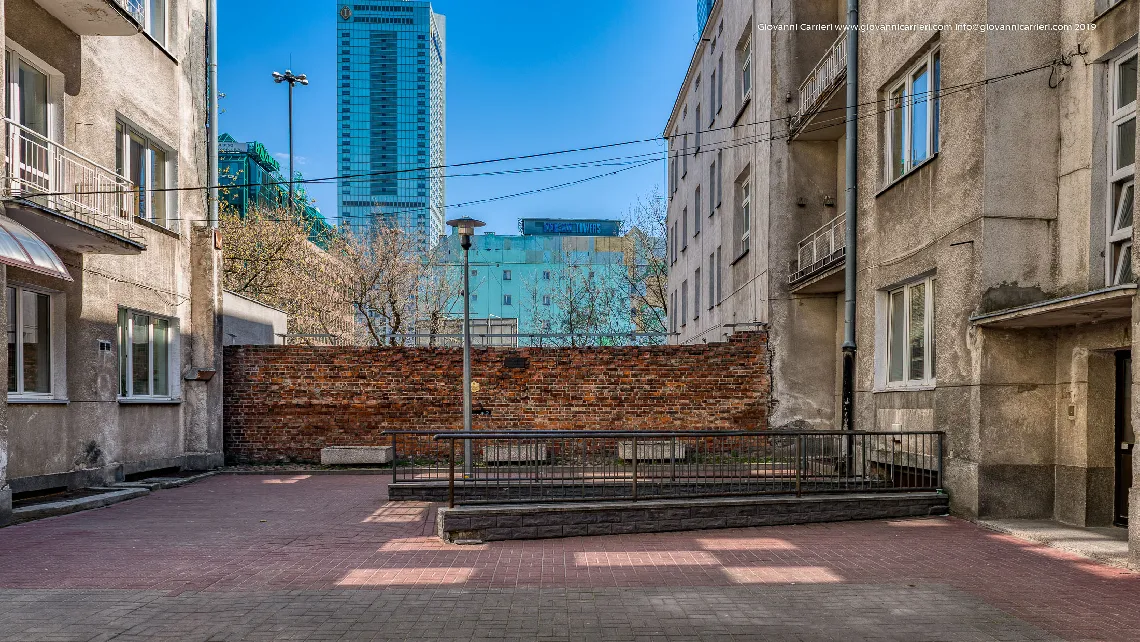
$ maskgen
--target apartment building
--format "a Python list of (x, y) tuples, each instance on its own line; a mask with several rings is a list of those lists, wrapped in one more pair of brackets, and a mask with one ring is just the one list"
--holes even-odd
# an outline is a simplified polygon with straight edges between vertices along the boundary
[(207, 223), (206, 192), (196, 188), (207, 184), (206, 1), (196, 0), (4, 0), (0, 23), (5, 40), (5, 138), (0, 226), (0, 274), (6, 289), (8, 397), (0, 407), (0, 523), (10, 515), (12, 497), (94, 485), (153, 470), (204, 469), (221, 464), (221, 404), (219, 306), (220, 239)]
[[(982, 0), (912, 3), (860, 0), (860, 21), (869, 25), (1085, 25), (1049, 30), (883, 29), (862, 32), (859, 47), (855, 428), (865, 430), (945, 430), (945, 481), (955, 513), (972, 517), (1040, 517), (1088, 527), (1127, 523), (1133, 474), (1132, 344), (1138, 316), (1132, 263), (1139, 0), (1013, 3)], [(772, 333), (774, 426), (801, 420), (818, 427), (839, 427), (840, 350), (843, 330), (846, 34), (839, 30), (771, 30), (770, 24), (845, 25), (845, 1), (719, 0), (712, 10), (666, 132), (670, 139), (670, 293), (681, 342), (717, 340), (741, 321), (767, 322)], [(1140, 551), (1140, 527), (1132, 528), (1133, 551)]]

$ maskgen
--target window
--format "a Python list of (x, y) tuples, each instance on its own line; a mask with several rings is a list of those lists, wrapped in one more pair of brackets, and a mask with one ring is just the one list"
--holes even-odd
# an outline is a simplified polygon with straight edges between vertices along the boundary
[(741, 59), (740, 70), (741, 68), (740, 84), (741, 94), (740, 103), (743, 104), (745, 100), (749, 99), (752, 85), (751, 72), (752, 57), (751, 42), (749, 38), (744, 45), (740, 55)]
[(668, 233), (669, 237), (669, 243), (671, 263), (675, 263), (677, 259), (677, 244), (676, 240), (677, 236), (676, 231), (676, 222), (674, 222), (671, 229)]
[(695, 190), (694, 217), (693, 215), (694, 237), (700, 234), (701, 230), (701, 219), (702, 215), (701, 198), (701, 187), (698, 185)]
[(504, 281), (508, 281), (512, 280), (512, 275), (510, 270), (503, 270), (503, 277), (502, 277)]
[(687, 280), (682, 282), (681, 287), (681, 309), (680, 311), (681, 323), (682, 328), (687, 324), (688, 314), (688, 283)]
[(17, 286), (8, 286), (7, 291), (8, 356), (8, 395), (47, 396), (53, 392), (51, 363), (52, 357), (51, 321), (52, 303), (50, 295)]
[(509, 306), (513, 304), (512, 301), (512, 296), (508, 294), (507, 295), (503, 295), (503, 305), (505, 306)]
[[(14, 51), (7, 51), (8, 83), (7, 116), (11, 119), (31, 132), (45, 138), (52, 138), (49, 122), (51, 108), (49, 94), (49, 75)], [(21, 147), (30, 144), (25, 142)]]
[(546, 306), (550, 306), (551, 304), (551, 297), (548, 295), (544, 295), (542, 299), (542, 305)]
[(543, 271), (542, 274), (542, 279), (546, 281), (550, 281), (551, 279), (551, 272), (549, 271)]
[(887, 181), (892, 183), (938, 152), (938, 144), (940, 100), (937, 94), (940, 86), (940, 54), (936, 48), (925, 56), (887, 91), (888, 101), (886, 136), (888, 154), (887, 163)]
[(716, 282), (715, 253), (710, 253), (708, 264), (708, 306), (710, 311), (714, 307), (716, 299)]
[(473, 303), (478, 301), (478, 294), (476, 293), (472, 293), (470, 299)]
[(701, 304), (701, 269), (697, 267), (694, 274), (694, 286), (693, 290), (694, 298), (693, 320), (699, 319)]
[(717, 112), (717, 83), (718, 73), (715, 69), (710, 75), (709, 92), (709, 101), (710, 127), (715, 121), (715, 116)]
[(683, 135), (681, 155), (682, 163), (681, 177), (684, 178), (687, 176), (688, 155), (688, 148), (689, 135), (687, 132)]
[(670, 304), (668, 314), (670, 321), (670, 331), (675, 333), (677, 329), (676, 316), (676, 290), (670, 294)]
[(670, 181), (671, 187), (670, 196), (672, 196), (676, 192), (678, 184), (677, 169), (677, 155), (678, 155), (676, 147), (677, 136), (675, 132), (673, 136), (670, 140), (670, 146), (673, 152), (670, 158)]
[(723, 300), (723, 284), (722, 255), (721, 248), (719, 245), (716, 250), (716, 268), (715, 272), (716, 282), (716, 300), (718, 306)]
[(144, 0), (144, 31), (163, 47), (167, 47), (167, 0)]
[(749, 250), (750, 240), (750, 206), (751, 188), (749, 180), (745, 180), (742, 184), (741, 191), (741, 196), (740, 215), (741, 219), (740, 224), (741, 233), (740, 238), (740, 255)]
[(682, 231), (681, 251), (683, 252), (687, 249), (688, 241), (688, 210), (687, 207), (682, 209), (681, 219)]
[(120, 396), (126, 398), (169, 398), (173, 396), (171, 383), (172, 359), (176, 349), (172, 344), (176, 333), (176, 325), (170, 319), (130, 309), (120, 309), (118, 322), (120, 369)]
[(698, 104), (695, 111), (695, 150), (699, 151), (701, 144), (701, 105)]
[(935, 343), (933, 333), (935, 318), (934, 306), (936, 286), (936, 279), (927, 278), (890, 291), (885, 294), (886, 342), (886, 373), (885, 382), (887, 386), (930, 385), (934, 383), (935, 363)]
[(714, 105), (715, 109), (712, 119), (715, 120), (715, 115), (719, 113), (723, 105), (723, 89), (724, 67), (724, 58), (723, 53), (719, 57), (718, 61), (715, 86), (716, 86), (716, 99)]
[(1106, 284), (1113, 285), (1133, 282), (1132, 249), (1133, 212), (1135, 197), (1135, 151), (1137, 83), (1137, 51), (1133, 50), (1111, 64), (1111, 84), (1109, 158), (1109, 191), (1110, 197), (1108, 216), (1106, 259)]
[(168, 206), (174, 193), (169, 188), (170, 164), (168, 151), (139, 130), (120, 121), (116, 125), (116, 166), (118, 173), (134, 183), (137, 193), (137, 217), (165, 227), (169, 223)]
[(722, 202), (723, 194), (723, 181), (722, 183), (724, 165), (723, 156), (723, 151), (718, 151), (717, 158), (717, 170), (715, 190), (716, 192), (716, 206), (718, 209)]
[(478, 270), (476, 269), (471, 269), (471, 276), (477, 276), (478, 274)]
[(708, 215), (711, 217), (715, 212), (717, 203), (716, 196), (716, 183), (717, 161), (714, 157), (710, 164), (709, 177), (710, 192), (709, 199), (710, 210)]

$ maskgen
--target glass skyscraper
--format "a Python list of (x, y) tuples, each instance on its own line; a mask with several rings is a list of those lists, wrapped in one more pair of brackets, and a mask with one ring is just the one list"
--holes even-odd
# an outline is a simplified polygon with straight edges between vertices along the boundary
[(340, 222), (358, 232), (366, 232), (372, 224), (396, 225), (430, 245), (444, 233), (445, 95), (446, 63), (445, 17), (433, 11), (430, 2), (419, 0), (358, 0), (367, 4), (337, 4), (338, 102), (338, 205)]
[(698, 33), (702, 32), (711, 13), (712, 8), (715, 3), (715, 0), (697, 0), (697, 11)]

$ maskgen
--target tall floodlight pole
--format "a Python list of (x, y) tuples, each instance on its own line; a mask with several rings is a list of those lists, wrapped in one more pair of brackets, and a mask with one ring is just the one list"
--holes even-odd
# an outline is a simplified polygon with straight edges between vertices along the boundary
[(288, 181), (289, 195), (289, 209), (292, 214), (294, 210), (294, 156), (293, 133), (293, 92), (295, 84), (308, 85), (306, 74), (294, 75), (288, 68), (284, 74), (273, 72), (273, 80), (279, 84), (283, 82), (288, 83), (288, 119), (289, 173)]
[[(447, 225), (457, 229), (464, 255), (463, 266), (463, 294), (464, 310), (463, 333), (463, 424), (464, 432), (470, 433), (472, 428), (471, 391), (471, 369), (470, 304), (469, 253), (476, 228), (484, 226), (484, 222), (467, 217), (447, 221)], [(470, 439), (464, 439), (464, 476), (469, 477), (472, 472), (472, 443)]]

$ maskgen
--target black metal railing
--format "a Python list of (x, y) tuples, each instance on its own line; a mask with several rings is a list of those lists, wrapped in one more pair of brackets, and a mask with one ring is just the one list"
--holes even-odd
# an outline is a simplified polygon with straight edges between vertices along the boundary
[[(393, 433), (393, 445), (399, 436), (418, 439), (407, 442), (401, 456), (396, 458), (394, 483), (447, 481), (449, 504), (685, 498), (793, 493), (798, 496), (808, 493), (934, 491), (942, 488), (944, 432), (844, 432), (844, 431), (642, 431), (467, 432), (435, 433), (429, 445), (423, 441), (424, 431), (406, 431)], [(419, 454), (410, 453), (407, 444), (416, 444)], [(464, 457), (465, 445), (470, 442), (470, 459)]]

